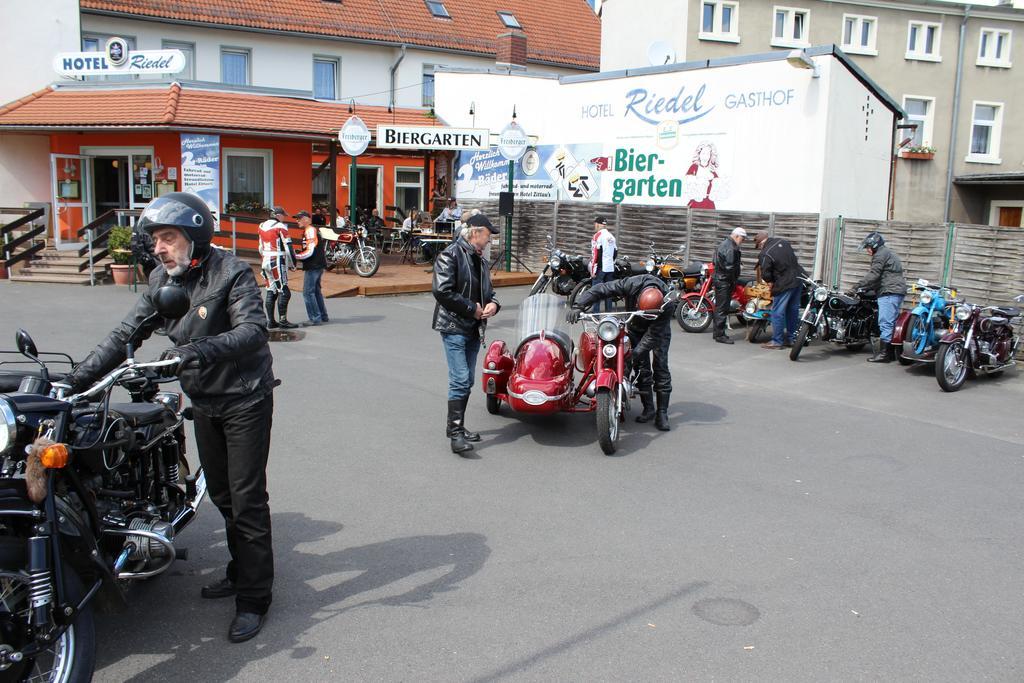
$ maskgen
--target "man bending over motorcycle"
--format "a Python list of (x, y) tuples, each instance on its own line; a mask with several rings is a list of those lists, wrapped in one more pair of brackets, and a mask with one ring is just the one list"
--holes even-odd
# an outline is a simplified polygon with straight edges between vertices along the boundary
[[(192, 400), (195, 436), (211, 499), (225, 519), (230, 560), (225, 578), (201, 589), (203, 598), (235, 597), (236, 615), (229, 629), (229, 640), (237, 643), (254, 637), (262, 627), (269, 606), (274, 573), (266, 474), (273, 410), (273, 389), (278, 383), (274, 377), (266, 322), (261, 306), (259, 287), (250, 267), (231, 253), (211, 247), (215, 220), (204, 202), (193, 194), (173, 192), (156, 199), (145, 208), (135, 228), (152, 235), (159, 264), (150, 276), (149, 285), (131, 313), (65, 380), (78, 392), (125, 360), (127, 342), (137, 326), (136, 345), (149, 338), (156, 328), (163, 326), (174, 346), (163, 353), (162, 360), (179, 359), (179, 363), (164, 367), (168, 376), (178, 375), (182, 389)], [(192, 308), (179, 320), (147, 319), (156, 312), (151, 295), (167, 283), (183, 286)]]
[[(581, 313), (603, 300), (616, 299), (626, 299), (626, 311), (661, 311), (654, 320), (634, 316), (627, 329), (633, 350), (633, 362), (638, 374), (637, 385), (643, 409), (636, 422), (647, 423), (653, 418), (657, 430), (670, 431), (667, 413), (672, 386), (668, 360), (673, 312), (673, 306), (666, 306), (663, 311), (664, 296), (669, 290), (669, 285), (656, 276), (645, 274), (614, 281), (596, 284), (577, 298), (573, 308), (566, 316), (570, 323), (577, 323)], [(651, 358), (653, 352), (653, 373)], [(655, 393), (657, 400), (655, 408)]]

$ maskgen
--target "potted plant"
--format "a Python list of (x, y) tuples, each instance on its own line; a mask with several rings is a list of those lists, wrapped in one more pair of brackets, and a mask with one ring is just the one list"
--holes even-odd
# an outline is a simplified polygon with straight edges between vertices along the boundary
[(933, 159), (936, 151), (936, 147), (926, 146), (911, 146), (902, 152), (901, 156), (906, 159), (913, 159), (928, 160)]
[(227, 204), (226, 213), (232, 215), (251, 216), (256, 218), (265, 219), (270, 217), (270, 208), (258, 201), (252, 200), (241, 200)]
[(115, 285), (126, 285), (131, 283), (131, 271), (133, 267), (133, 256), (131, 250), (131, 243), (132, 233), (131, 229), (123, 226), (116, 226), (111, 229), (108, 241), (108, 249), (114, 263), (110, 266)]

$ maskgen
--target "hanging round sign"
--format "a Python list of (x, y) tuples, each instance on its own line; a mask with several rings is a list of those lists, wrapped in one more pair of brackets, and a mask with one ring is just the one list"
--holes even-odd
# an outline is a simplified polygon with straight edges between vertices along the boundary
[(513, 121), (500, 132), (498, 143), (498, 149), (501, 155), (506, 159), (510, 161), (517, 161), (526, 153), (529, 143), (529, 139), (525, 132), (517, 123)]
[(345, 153), (351, 156), (359, 156), (365, 152), (371, 140), (371, 134), (364, 122), (357, 116), (351, 116), (342, 127), (339, 133), (339, 141)]

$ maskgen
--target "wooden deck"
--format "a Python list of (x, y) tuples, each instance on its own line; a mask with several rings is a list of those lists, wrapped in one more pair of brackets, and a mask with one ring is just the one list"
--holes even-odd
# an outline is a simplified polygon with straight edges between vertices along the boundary
[[(335, 272), (329, 271), (324, 274), (321, 283), (321, 289), (325, 298), (331, 298), (353, 296), (377, 296), (427, 292), (431, 290), (432, 271), (429, 265), (421, 265), (401, 264), (399, 256), (383, 255), (381, 265), (377, 273), (369, 278), (358, 277), (352, 270), (344, 271), (339, 268)], [(530, 285), (537, 279), (537, 273), (515, 272), (508, 273), (496, 270), (491, 270), (492, 281), (495, 287)], [(295, 296), (301, 293), (303, 284), (301, 267), (297, 270), (289, 273), (289, 286)], [(264, 284), (258, 267), (254, 266), (258, 282)]]

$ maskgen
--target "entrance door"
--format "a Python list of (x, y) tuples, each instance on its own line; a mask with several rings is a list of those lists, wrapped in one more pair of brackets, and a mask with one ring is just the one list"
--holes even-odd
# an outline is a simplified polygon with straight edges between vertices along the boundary
[(94, 199), (97, 215), (101, 215), (110, 210), (129, 208), (129, 178), (130, 160), (127, 155), (120, 157), (95, 157), (93, 161)]
[(379, 179), (380, 169), (376, 167), (359, 167), (357, 171), (356, 204), (361, 214), (369, 217), (373, 208), (377, 208), (382, 218), (385, 210), (380, 205), (380, 188)]
[(92, 165), (88, 156), (64, 154), (51, 154), (51, 180), (53, 200), (53, 238), (57, 249), (74, 249), (80, 246), (81, 242), (77, 235), (78, 230), (94, 219), (92, 200)]

